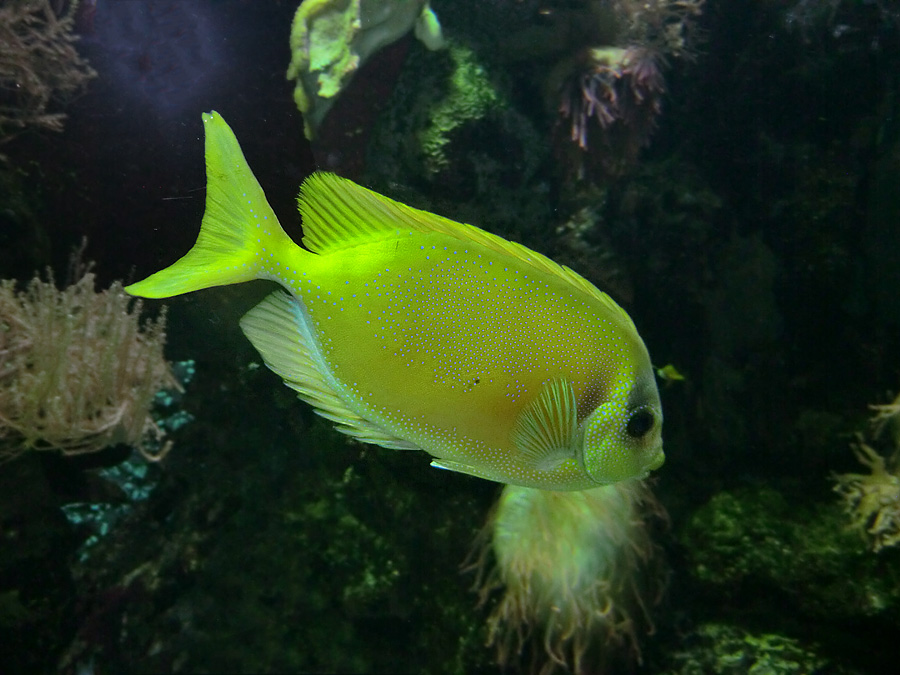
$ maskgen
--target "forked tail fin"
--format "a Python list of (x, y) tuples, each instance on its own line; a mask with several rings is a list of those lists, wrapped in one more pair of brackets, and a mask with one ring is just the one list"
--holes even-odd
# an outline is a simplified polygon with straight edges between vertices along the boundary
[(220, 115), (214, 111), (204, 115), (207, 186), (205, 211), (197, 241), (187, 254), (167, 268), (125, 288), (129, 294), (150, 298), (165, 298), (219, 285), (234, 284), (256, 279), (261, 270), (261, 257), (278, 259), (284, 248), (295, 248), (294, 244), (284, 232), (266, 199), (263, 191), (249, 167), (231, 129)]

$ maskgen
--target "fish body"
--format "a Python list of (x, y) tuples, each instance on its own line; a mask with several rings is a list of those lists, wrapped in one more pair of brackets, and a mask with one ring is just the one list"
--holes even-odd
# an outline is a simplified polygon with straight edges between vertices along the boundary
[(205, 116), (208, 184), (207, 207), (197, 244), (176, 264), (125, 290), (144, 297), (165, 297), (212, 286), (262, 278), (278, 282), (287, 292), (275, 292), (242, 319), (241, 327), (272, 370), (341, 430), (364, 441), (396, 449), (422, 449), (432, 455), (434, 465), (506, 483), (556, 490), (579, 490), (643, 475), (662, 464), (661, 409), (649, 356), (629, 316), (608, 297), (577, 274), (520, 245), (475, 228), (400, 204), (332, 174), (315, 173), (303, 183), (298, 201), (304, 225), (304, 248), (295, 245), (280, 227), (225, 121), (215, 112)]

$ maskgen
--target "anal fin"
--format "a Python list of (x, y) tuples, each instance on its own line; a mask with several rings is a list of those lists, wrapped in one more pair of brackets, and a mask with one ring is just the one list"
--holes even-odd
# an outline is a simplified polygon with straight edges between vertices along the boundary
[(434, 468), (442, 469), (470, 475), (482, 479), (498, 482), (506, 482), (503, 476), (487, 471), (475, 466), (461, 462), (447, 459), (433, 459), (430, 465)]
[(300, 398), (312, 405), (318, 414), (334, 422), (338, 430), (361, 441), (393, 449), (420, 449), (416, 445), (396, 436), (376, 423), (365, 418), (352, 408), (341, 394), (340, 386), (331, 374), (327, 364), (322, 357), (316, 340), (309, 326), (303, 309), (299, 302), (286, 292), (277, 291), (268, 296), (241, 319), (240, 324), (245, 335), (261, 355), (266, 365), (282, 379), (286, 385), (295, 390)]

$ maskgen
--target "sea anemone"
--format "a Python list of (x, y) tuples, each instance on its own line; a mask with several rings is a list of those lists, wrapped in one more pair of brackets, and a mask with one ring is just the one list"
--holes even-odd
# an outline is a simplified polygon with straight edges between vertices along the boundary
[(73, 267), (79, 280), (59, 291), (52, 279), (35, 278), (22, 290), (14, 280), (0, 280), (0, 464), (31, 450), (58, 451), (65, 455), (92, 453), (123, 442), (139, 449), (149, 461), (160, 460), (171, 445), (161, 443), (164, 434), (149, 413), (156, 394), (160, 389), (179, 387), (164, 356), (165, 330), (164, 314), (154, 321), (140, 321), (141, 305), (126, 294), (118, 281), (105, 291), (95, 292), (95, 276), (74, 258)]
[(563, 129), (568, 127), (569, 140), (577, 146), (579, 174), (583, 174), (585, 164), (598, 164), (604, 173), (616, 174), (636, 160), (641, 147), (646, 145), (655, 126), (665, 88), (665, 82), (661, 71), (662, 57), (655, 51), (642, 47), (614, 48), (585, 48), (573, 59), (562, 64), (550, 79), (559, 92), (559, 112)]
[(488, 619), (489, 643), (496, 647), (499, 664), (508, 665), (524, 652), (530, 654), (532, 671), (548, 674), (561, 666), (575, 673), (598, 672), (615, 661), (639, 660), (638, 629), (652, 628), (646, 608), (656, 600), (662, 587), (659, 562), (654, 562), (654, 549), (643, 514), (663, 514), (650, 492), (640, 481), (630, 481), (579, 492), (553, 492), (506, 485), (479, 541), (477, 569), (482, 604), (501, 586), (504, 594)]

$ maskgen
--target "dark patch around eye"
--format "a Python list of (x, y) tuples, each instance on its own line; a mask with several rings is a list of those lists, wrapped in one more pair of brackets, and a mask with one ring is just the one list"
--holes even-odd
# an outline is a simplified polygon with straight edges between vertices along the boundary
[(588, 385), (581, 397), (577, 402), (577, 421), (579, 424), (591, 414), (604, 401), (606, 387), (596, 382)]
[(626, 433), (632, 438), (638, 439), (643, 437), (653, 428), (655, 419), (653, 414), (647, 410), (637, 410), (630, 418), (626, 426)]

